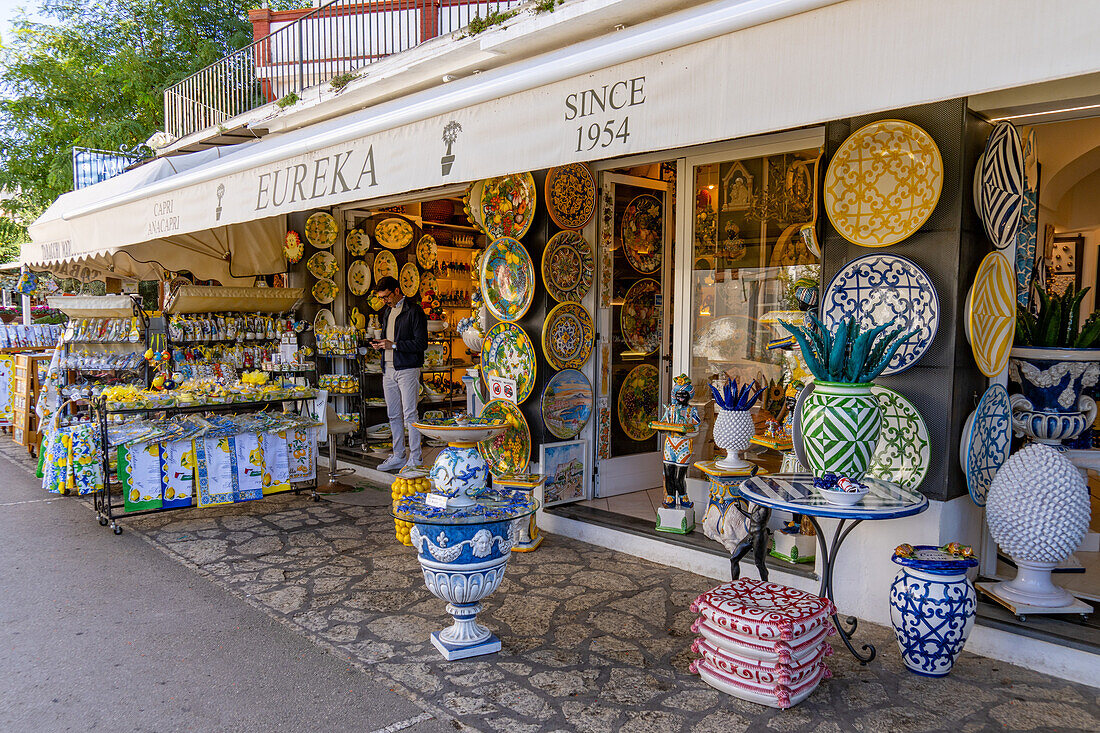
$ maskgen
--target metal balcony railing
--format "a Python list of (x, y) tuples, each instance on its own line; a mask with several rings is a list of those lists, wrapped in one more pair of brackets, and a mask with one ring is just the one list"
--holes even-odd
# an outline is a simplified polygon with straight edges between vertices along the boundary
[(238, 115), (357, 70), (384, 57), (412, 48), (428, 39), (464, 28), (477, 16), (483, 19), (521, 5), (525, 0), (334, 0), (291, 22), (273, 20), (272, 25), (282, 25), (268, 34), (164, 90), (165, 130), (174, 139), (217, 126)]
[(129, 167), (143, 159), (143, 154), (93, 149), (82, 147), (72, 147), (72, 158), (73, 190), (96, 184), (125, 172)]

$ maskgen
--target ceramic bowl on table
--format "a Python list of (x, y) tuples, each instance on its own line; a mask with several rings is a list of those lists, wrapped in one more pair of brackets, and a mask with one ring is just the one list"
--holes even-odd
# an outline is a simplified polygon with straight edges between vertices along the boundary
[(852, 506), (856, 504), (861, 500), (870, 492), (865, 486), (862, 490), (851, 492), (839, 490), (817, 489), (820, 494), (828, 503), (839, 506)]

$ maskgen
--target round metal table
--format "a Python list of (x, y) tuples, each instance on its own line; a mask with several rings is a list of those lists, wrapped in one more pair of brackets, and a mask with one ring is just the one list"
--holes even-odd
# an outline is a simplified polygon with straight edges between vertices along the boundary
[[(865, 477), (860, 481), (868, 486), (870, 492), (854, 505), (840, 506), (829, 503), (814, 488), (812, 474), (774, 474), (766, 476), (757, 476), (740, 483), (739, 492), (743, 498), (752, 503), (809, 517), (817, 534), (819, 550), (823, 562), (819, 595), (835, 602), (832, 584), (833, 571), (841, 545), (854, 528), (866, 520), (889, 520), (918, 514), (928, 509), (928, 500), (920, 493), (880, 479)], [(876, 648), (868, 643), (862, 645), (863, 656), (856, 650), (851, 641), (858, 623), (856, 617), (848, 617), (843, 623), (835, 613), (832, 620), (843, 642), (850, 652), (864, 665), (876, 656)], [(818, 518), (840, 519), (829, 542), (818, 523)]]

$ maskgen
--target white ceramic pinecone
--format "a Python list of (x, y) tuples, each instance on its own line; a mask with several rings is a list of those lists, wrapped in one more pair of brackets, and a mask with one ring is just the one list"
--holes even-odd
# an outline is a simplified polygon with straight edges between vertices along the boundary
[(719, 409), (713, 428), (714, 441), (716, 445), (728, 451), (739, 451), (747, 449), (754, 432), (754, 425), (750, 411), (740, 411)]
[(1078, 469), (1054, 448), (1039, 444), (1030, 444), (1010, 457), (1000, 469), (990, 485), (986, 507), (987, 522), (993, 538), (1008, 555), (1016, 559), (1034, 562), (1061, 562), (1080, 545), (1088, 526), (1090, 509), (1085, 481)]

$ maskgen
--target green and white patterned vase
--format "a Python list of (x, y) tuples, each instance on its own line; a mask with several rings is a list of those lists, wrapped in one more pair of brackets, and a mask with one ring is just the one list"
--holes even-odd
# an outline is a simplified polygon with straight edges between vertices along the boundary
[(801, 430), (806, 457), (810, 464), (807, 468), (817, 476), (829, 472), (855, 479), (861, 478), (871, 465), (881, 426), (880, 405), (871, 390), (872, 383), (853, 384), (816, 381), (814, 391), (805, 399), (800, 416)]

